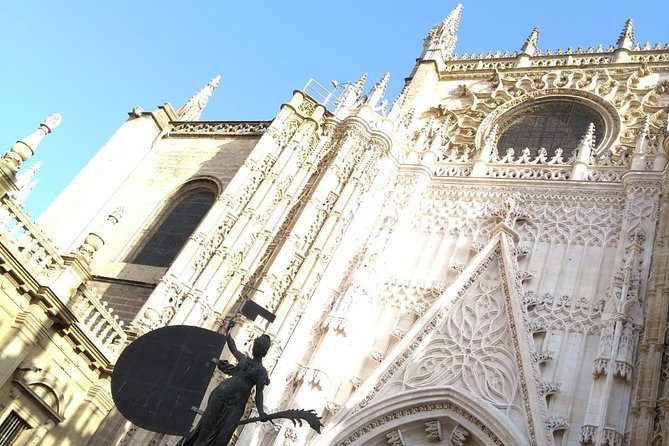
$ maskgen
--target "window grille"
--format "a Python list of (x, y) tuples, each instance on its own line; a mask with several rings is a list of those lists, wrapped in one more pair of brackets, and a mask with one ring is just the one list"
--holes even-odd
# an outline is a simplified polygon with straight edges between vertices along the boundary
[(591, 122), (595, 124), (595, 141), (599, 144), (605, 128), (603, 119), (596, 111), (586, 105), (571, 99), (551, 99), (533, 103), (513, 111), (507, 116), (502, 118), (502, 123), (500, 127), (500, 136), (497, 146), (501, 153), (509, 148), (513, 148), (516, 154), (520, 154), (523, 149), (528, 148), (535, 157), (540, 148), (546, 148), (549, 158), (553, 156), (557, 148), (563, 149), (563, 158), (567, 159), (577, 146), (580, 140), (586, 132)]
[(0, 425), (0, 446), (12, 446), (22, 432), (26, 430), (30, 427), (16, 412), (12, 411), (3, 421)]

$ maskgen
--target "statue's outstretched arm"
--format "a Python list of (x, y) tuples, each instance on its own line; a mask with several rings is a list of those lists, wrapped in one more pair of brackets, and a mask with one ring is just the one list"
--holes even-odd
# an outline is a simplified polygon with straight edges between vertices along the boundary
[(231, 335), (228, 332), (227, 339), (227, 344), (230, 351), (237, 360), (240, 361), (244, 355), (244, 354), (240, 352), (237, 348), (235, 343)]
[(230, 333), (234, 325), (234, 319), (230, 320), (226, 329), (227, 344), (230, 351), (239, 362), (244, 355), (237, 349), (236, 344)]

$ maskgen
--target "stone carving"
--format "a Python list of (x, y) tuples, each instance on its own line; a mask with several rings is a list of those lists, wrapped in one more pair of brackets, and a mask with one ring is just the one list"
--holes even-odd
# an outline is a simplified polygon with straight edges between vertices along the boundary
[(456, 446), (464, 446), (466, 442), (468, 437), (470, 436), (470, 432), (465, 428), (461, 425), (457, 425), (453, 430), (451, 436), (451, 442)]
[(159, 446), (162, 441), (165, 437), (165, 434), (163, 434), (157, 433), (156, 435), (155, 433), (148, 444), (148, 446)]
[(442, 428), (440, 420), (433, 420), (424, 423), (425, 427), (426, 436), (429, 441), (433, 442), (437, 442), (441, 441), (443, 437), (442, 434)]
[(333, 401), (328, 401), (326, 404), (326, 409), (331, 413), (336, 415), (341, 409), (341, 406)]
[(401, 433), (399, 430), (394, 430), (387, 433), (386, 432), (386, 437), (389, 446), (405, 446)]
[(321, 390), (325, 388), (330, 385), (329, 379), (327, 375), (324, 371), (310, 367), (306, 366), (302, 366), (297, 373), (294, 381), (308, 383), (312, 388)]
[[(603, 113), (613, 116), (623, 115), (622, 127), (610, 129), (601, 149), (592, 160), (598, 167), (588, 174), (589, 181), (619, 181), (633, 149), (637, 131), (642, 124), (638, 117), (659, 112), (662, 107), (655, 94), (652, 86), (640, 89), (633, 79), (634, 71), (599, 69), (585, 71), (544, 71), (532, 74), (495, 72), (492, 91), (467, 89), (467, 96), (473, 99), (458, 109), (442, 111), (441, 116), (448, 116), (453, 127), (449, 127), (449, 134), (454, 135), (446, 141), (448, 147), (471, 147), (482, 148), (484, 140), (501, 115), (519, 105), (542, 97), (559, 96), (583, 97), (597, 105)], [(518, 147), (501, 154), (494, 148), (490, 161), (501, 165), (490, 166), (487, 175), (497, 177), (554, 179), (565, 180), (571, 177), (571, 169), (559, 168), (560, 165), (570, 165), (574, 160), (575, 150), (567, 157), (563, 157), (560, 149), (549, 159), (547, 150), (542, 150), (534, 157), (527, 148)], [(438, 175), (458, 175), (451, 164), (442, 162), (436, 169)], [(621, 134), (619, 147), (608, 147), (617, 134)], [(485, 63), (479, 66), (475, 62), (476, 67), (488, 70), (493, 67)], [(448, 61), (446, 70), (454, 69), (454, 65)], [(501, 166), (504, 164), (510, 164), (519, 167)]]
[(569, 426), (569, 419), (564, 417), (558, 416), (550, 416), (545, 422), (546, 429), (550, 432), (553, 432), (559, 430), (566, 430)]
[(430, 284), (416, 281), (403, 280), (396, 278), (391, 278), (383, 284), (379, 293), (379, 302), (389, 304), (395, 305), (401, 309), (409, 309), (417, 314), (422, 315), (442, 293), (445, 289), (445, 285), (438, 282), (434, 282)]
[(505, 155), (501, 155), (497, 147), (492, 151), (491, 162), (502, 164), (519, 164), (542, 165), (572, 165), (576, 157), (576, 151), (572, 151), (568, 158), (563, 158), (563, 149), (559, 148), (555, 149), (554, 155), (548, 159), (548, 153), (546, 148), (540, 148), (535, 156), (532, 155), (530, 149), (526, 148), (520, 150), (520, 154), (516, 156), (516, 149), (510, 148), (506, 149)]
[(561, 384), (556, 382), (541, 382), (538, 389), (540, 394), (546, 396), (556, 393), (560, 392)]
[(458, 405), (447, 402), (435, 403), (414, 406), (393, 412), (371, 422), (360, 428), (337, 444), (337, 446), (348, 446), (357, 441), (360, 437), (384, 426), (385, 424), (401, 418), (421, 413), (444, 410), (449, 411), (465, 419), (478, 429), (481, 434), (487, 437), (491, 444), (499, 446), (503, 446), (504, 444), (497, 434), (484, 423), (472, 414), (468, 412)]
[(198, 135), (205, 134), (214, 135), (218, 134), (222, 135), (247, 134), (262, 134), (267, 131), (272, 121), (248, 121), (238, 122), (232, 121), (210, 122), (196, 122), (171, 122), (169, 125), (169, 131), (170, 135)]
[(138, 426), (131, 425), (130, 426), (125, 432), (123, 436), (119, 441), (118, 446), (128, 446), (133, 438), (135, 434), (138, 430)]
[(601, 314), (604, 308), (604, 301), (590, 302), (587, 298), (573, 299), (569, 296), (564, 295), (559, 297), (555, 297), (550, 293), (545, 293), (540, 297), (535, 296), (533, 292), (529, 292), (525, 295), (533, 297), (525, 297), (526, 303), (531, 298), (531, 302), (528, 306), (529, 315), (534, 325), (535, 331), (545, 331), (548, 326), (558, 326), (563, 327), (573, 332), (579, 332), (598, 331)]
[(478, 285), (475, 295), (455, 303), (446, 320), (438, 326), (430, 344), (423, 352), (423, 360), (408, 365), (403, 375), (403, 386), (408, 389), (449, 385), (460, 382), (469, 390), (498, 407), (508, 407), (514, 404), (519, 384), (515, 370), (514, 353), (508, 349), (510, 335), (504, 301), (499, 296), (500, 286), (499, 277), (491, 276), (484, 276)]

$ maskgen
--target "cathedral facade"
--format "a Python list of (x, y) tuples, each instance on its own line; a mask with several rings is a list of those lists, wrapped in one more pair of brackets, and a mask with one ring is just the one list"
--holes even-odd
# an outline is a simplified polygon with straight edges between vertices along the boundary
[[(295, 93), (272, 121), (236, 122), (201, 121), (199, 117), (218, 84), (217, 77), (179, 109), (166, 104), (151, 113), (138, 108), (37, 221), (47, 236), (20, 211), (22, 184), (15, 172), (53, 125), (47, 122), (3, 157), (1, 287), (4, 293), (0, 329), (3, 351), (0, 380), (0, 445), (92, 445), (173, 446), (178, 439), (131, 426), (112, 406), (108, 383), (116, 357), (128, 341), (159, 326), (185, 324), (221, 331), (235, 319), (234, 335), (241, 346), (262, 332), (272, 336), (272, 348), (265, 362), (272, 378), (264, 397), (267, 412), (296, 408), (316, 409), (326, 425), (321, 436), (291, 423), (252, 425), (238, 431), (237, 445), (289, 446), (372, 445), (661, 445), (669, 443), (669, 342), (667, 334), (669, 286), (669, 213), (667, 165), (669, 146), (669, 46), (636, 43), (631, 19), (611, 47), (540, 51), (538, 27), (516, 53), (454, 55), (461, 4), (426, 36), (422, 52), (400, 95), (391, 102), (385, 96), (388, 74), (366, 90), (366, 76), (328, 91), (314, 81)], [(277, 315), (275, 321), (245, 319), (237, 312), (250, 299)]]

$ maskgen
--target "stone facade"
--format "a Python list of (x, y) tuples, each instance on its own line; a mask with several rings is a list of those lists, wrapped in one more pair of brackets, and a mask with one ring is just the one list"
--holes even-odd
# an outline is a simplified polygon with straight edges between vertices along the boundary
[[(540, 52), (538, 27), (516, 53), (453, 55), (462, 8), (459, 4), (425, 39), (423, 51), (401, 94), (390, 107), (384, 98), (388, 75), (365, 92), (366, 77), (344, 85), (320, 104), (309, 87), (295, 93), (271, 122), (204, 122), (197, 119), (219, 80), (215, 79), (177, 111), (168, 104), (151, 113), (138, 109), (39, 220), (60, 250), (76, 254), (59, 257), (58, 270), (77, 262), (79, 302), (89, 298), (104, 316), (112, 307), (126, 324), (112, 344), (167, 324), (189, 324), (219, 330), (235, 317), (235, 336), (242, 345), (262, 331), (273, 337), (273, 347), (266, 361), (273, 382), (265, 391), (266, 409), (312, 408), (322, 415), (326, 426), (321, 436), (288, 422), (240, 429), (237, 444), (277, 446), (453, 444), (460, 445), (660, 445), (669, 442), (668, 343), (667, 153), (669, 145), (669, 46), (638, 45), (629, 20), (614, 46)], [(135, 261), (178, 204), (193, 190), (211, 191), (216, 198), (167, 267)], [(104, 420), (86, 424), (88, 444), (172, 446), (178, 439), (137, 429), (112, 410)], [(236, 314), (245, 299), (252, 299), (277, 315), (275, 322), (247, 321)], [(571, 142), (506, 148), (501, 142), (549, 135)], [(105, 374), (92, 366), (85, 380), (105, 390), (114, 353), (108, 353)], [(42, 433), (46, 445), (67, 435), (67, 416)], [(53, 319), (45, 333), (70, 333), (56, 317), (46, 313), (37, 320)], [(16, 326), (21, 319), (18, 303), (1, 327)], [(5, 374), (22, 380), (21, 358)], [(68, 353), (86, 362), (89, 345)], [(33, 288), (66, 290), (56, 281)], [(2, 289), (12, 293), (24, 286), (16, 281)], [(29, 420), (30, 428), (39, 430), (43, 420)], [(13, 383), (0, 398), (19, 392)], [(115, 230), (98, 230), (106, 219)], [(109, 210), (124, 207), (123, 219)]]
[(40, 229), (23, 212), (22, 203), (31, 180), (16, 174), (20, 165), (32, 155), (40, 141), (58, 125), (61, 117), (54, 115), (46, 119), (35, 133), (17, 142), (0, 161), (0, 288), (2, 296), (0, 302), (0, 445), (84, 445), (113, 407), (109, 384), (114, 362), (127, 337), (120, 321), (91, 287), (90, 259), (118, 219), (118, 214), (108, 216), (107, 222), (88, 235), (81, 245), (66, 255), (61, 255)]

